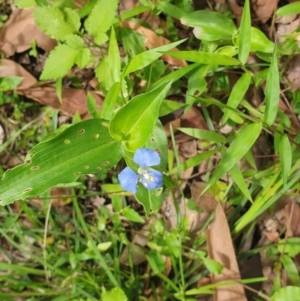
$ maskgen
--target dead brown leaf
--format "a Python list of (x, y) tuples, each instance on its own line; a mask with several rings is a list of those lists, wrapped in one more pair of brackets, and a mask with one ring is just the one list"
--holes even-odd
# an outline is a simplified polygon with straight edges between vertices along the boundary
[(293, 202), (289, 202), (285, 207), (285, 211), (286, 229), (287, 229), (286, 234), (287, 237), (300, 237), (300, 226), (299, 222), (300, 218), (300, 207), (297, 203)]
[(4, 59), (2, 61), (1, 59), (0, 72), (0, 77), (11, 76), (16, 76), (23, 77), (23, 80), (19, 86), (18, 89), (25, 89), (30, 87), (34, 85), (37, 81), (35, 78), (20, 65), (12, 60)]
[(34, 39), (38, 46), (48, 52), (54, 48), (56, 44), (56, 41), (45, 35), (37, 26), (34, 22), (32, 11), (30, 9), (24, 10), (17, 9), (12, 12), (9, 19), (0, 30), (0, 50), (8, 57), (12, 55), (17, 52), (19, 53), (31, 48), (31, 44)]
[[(89, 117), (87, 106), (87, 91), (78, 89), (64, 87), (62, 90), (62, 103), (60, 103), (55, 88), (50, 86), (44, 86), (42, 87), (33, 87), (25, 90), (19, 91), (18, 90), (19, 94), (23, 95), (40, 103), (46, 105), (50, 106), (64, 112), (69, 115), (74, 115), (77, 111), (84, 120)], [(102, 102), (102, 98), (97, 94), (91, 91), (91, 93), (96, 100), (99, 108), (101, 107)]]
[[(223, 272), (219, 275), (211, 275), (212, 283), (217, 283), (223, 281), (233, 280), (238, 281), (240, 278), (240, 274), (232, 241), (225, 213), (220, 203), (217, 204), (216, 211), (216, 215), (214, 220), (207, 230), (207, 241), (208, 253), (211, 258), (219, 262), (223, 265)], [(237, 283), (233, 285), (217, 287), (215, 291), (214, 300), (217, 301), (247, 301), (245, 294), (244, 289), (242, 285)]]
[[(121, 25), (128, 27), (132, 29), (141, 34), (147, 38), (145, 44), (145, 46), (149, 49), (154, 48), (165, 45), (170, 43), (170, 41), (162, 36), (158, 36), (155, 32), (140, 25), (132, 21), (126, 21), (128, 20), (121, 22)], [(165, 60), (168, 64), (182, 67), (187, 66), (187, 64), (185, 60), (183, 60), (171, 57), (167, 55), (163, 55), (161, 59)], [(175, 48), (171, 50), (173, 51), (177, 51), (179, 49)]]
[(255, 12), (255, 13), (258, 18), (262, 23), (266, 23), (268, 20), (273, 14), (277, 7), (278, 1), (280, 0), (251, 0), (252, 7)]

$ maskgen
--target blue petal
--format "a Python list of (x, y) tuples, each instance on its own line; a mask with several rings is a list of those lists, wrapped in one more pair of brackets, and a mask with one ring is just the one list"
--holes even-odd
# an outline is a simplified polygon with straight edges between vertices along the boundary
[(140, 148), (139, 150), (138, 148), (134, 155), (133, 160), (135, 163), (144, 168), (151, 166), (159, 165), (161, 160), (157, 152), (156, 151), (144, 148)]
[(149, 168), (149, 169), (141, 174), (140, 179), (141, 182), (146, 189), (151, 190), (156, 189), (162, 187), (163, 183), (162, 182), (163, 176), (161, 172)]
[(122, 171), (118, 176), (118, 177), (120, 184), (124, 190), (131, 192), (135, 194), (137, 191), (137, 184), (139, 179), (139, 175), (138, 175), (129, 167), (124, 168)]

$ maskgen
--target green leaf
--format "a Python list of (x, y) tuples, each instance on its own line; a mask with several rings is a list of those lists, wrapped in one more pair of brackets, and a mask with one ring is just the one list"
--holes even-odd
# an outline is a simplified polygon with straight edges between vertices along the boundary
[(125, 11), (120, 14), (120, 20), (123, 21), (127, 19), (131, 18), (135, 16), (143, 13), (152, 9), (151, 8), (150, 6), (134, 6), (132, 9), (128, 10)]
[(51, 37), (57, 40), (62, 40), (68, 35), (77, 31), (73, 27), (65, 21), (63, 13), (57, 8), (52, 7), (48, 6), (44, 6), (42, 7), (38, 7), (33, 10), (35, 22), (38, 26), (38, 27)]
[(102, 105), (101, 114), (101, 118), (108, 120), (112, 120), (111, 119), (113, 115), (115, 103), (116, 103), (119, 97), (120, 91), (121, 91), (121, 87), (120, 83), (116, 82), (116, 83), (112, 85), (107, 94)]
[(291, 169), (292, 161), (292, 150), (290, 142), (288, 137), (285, 133), (281, 138), (279, 142), (279, 146), (278, 151), (279, 149), (279, 154), (282, 170), (282, 176), (284, 185), (286, 185), (288, 180), (289, 174)]
[[(242, 100), (246, 93), (250, 85), (251, 81), (251, 74), (247, 72), (242, 75), (238, 80), (234, 86), (230, 94), (227, 104), (230, 108), (232, 108), (236, 109)], [(232, 110), (225, 109), (224, 111), (224, 115), (222, 118), (222, 124), (225, 124), (227, 121), (234, 113)]]
[(72, 48), (67, 45), (57, 45), (54, 50), (52, 50), (47, 60), (46, 61), (43, 71), (40, 77), (42, 81), (43, 80), (54, 79), (56, 78), (65, 76), (70, 69), (71, 69), (75, 62), (76, 57), (78, 54), (78, 50)]
[(234, 182), (241, 191), (246, 198), (252, 202), (253, 202), (251, 195), (249, 191), (245, 180), (241, 171), (236, 164), (235, 164), (229, 172)]
[(67, 45), (74, 49), (80, 50), (85, 47), (83, 39), (79, 36), (75, 34), (71, 34), (71, 35), (66, 36), (64, 40)]
[(226, 151), (222, 156), (222, 158), (202, 192), (202, 195), (206, 191), (218, 180), (227, 172), (231, 170), (245, 155), (249, 150), (255, 142), (259, 135), (262, 129), (262, 123), (255, 123), (247, 126), (239, 133), (237, 137)]
[(167, 2), (163, 1), (159, 1), (156, 6), (157, 9), (162, 11), (163, 12), (167, 15), (171, 17), (176, 19), (180, 19), (184, 17), (186, 14), (183, 10), (179, 8), (179, 7)]
[(242, 13), (241, 23), (239, 31), (239, 48), (238, 57), (242, 64), (244, 65), (246, 62), (248, 58), (250, 50), (251, 40), (251, 17), (249, 0), (246, 0), (244, 4), (243, 15)]
[(143, 185), (139, 185), (136, 193), (135, 196), (138, 202), (142, 205), (143, 205), (146, 215), (155, 214), (160, 208), (163, 201), (163, 198), (162, 189), (151, 190), (147, 190)]
[(35, 6), (36, 6), (36, 4), (35, 0), (14, 0), (14, 4), (20, 8), (23, 9), (31, 8)]
[(266, 83), (266, 89), (265, 93), (266, 97), (266, 105), (264, 115), (264, 122), (269, 126), (271, 126), (274, 122), (276, 118), (278, 109), (280, 94), (280, 82), (278, 66), (277, 52), (277, 48), (275, 44), (273, 53), (272, 60), (268, 73)]
[(122, 156), (122, 146), (121, 142), (112, 139), (107, 128), (103, 125), (101, 119), (93, 119), (80, 122), (71, 126), (51, 140), (39, 144), (28, 153), (25, 159), (25, 164), (16, 167), (6, 172), (3, 178), (0, 182), (0, 205), (7, 205), (18, 199), (24, 199), (28, 197), (37, 195), (46, 191), (56, 185), (74, 182), (81, 174), (86, 174), (95, 173), (100, 171), (106, 171), (118, 163)]
[(90, 14), (86, 20), (84, 25), (88, 33), (94, 37), (97, 44), (100, 45), (105, 41), (105, 32), (107, 32), (112, 25), (115, 16), (119, 1), (117, 0), (112, 0), (108, 1), (104, 0), (98, 0), (96, 4), (93, 8)]
[(176, 51), (172, 52), (166, 52), (165, 54), (173, 57), (197, 63), (211, 65), (240, 65), (239, 61), (233, 58), (223, 55), (212, 53), (197, 51)]
[(98, 109), (96, 100), (90, 92), (88, 90), (87, 97), (87, 106), (89, 114), (94, 118), (101, 118), (100, 113)]
[(182, 103), (165, 99), (164, 101), (163, 99), (161, 106), (160, 105), (159, 115), (160, 117), (163, 116), (167, 115), (183, 107), (184, 105), (184, 103)]
[(216, 275), (220, 275), (218, 274), (222, 273), (223, 267), (220, 263), (214, 260), (209, 258), (203, 257), (202, 259), (204, 264), (208, 270), (212, 273)]
[(123, 140), (127, 149), (131, 151), (135, 151), (138, 148), (143, 146), (148, 139), (158, 118), (160, 104), (170, 88), (171, 82), (147, 93), (139, 95), (135, 97), (118, 111), (116, 113), (111, 120), (109, 129), (112, 136), (113, 137), (118, 140)]
[(282, 254), (280, 258), (283, 265), (284, 269), (287, 273), (292, 282), (295, 286), (299, 286), (300, 282), (300, 279), (298, 270), (295, 264), (291, 258), (287, 255), (286, 254)]
[(112, 26), (110, 36), (108, 52), (108, 64), (110, 68), (112, 83), (120, 82), (120, 77), (121, 61), (120, 57), (119, 48), (114, 29)]
[(21, 83), (23, 81), (23, 77), (13, 76), (5, 76), (0, 78), (0, 91), (7, 91), (16, 89)]
[(195, 156), (191, 158), (180, 164), (180, 166), (177, 166), (170, 170), (169, 173), (171, 175), (177, 173), (178, 173), (179, 169), (181, 171), (187, 170), (187, 169), (198, 165), (208, 159), (215, 154), (218, 150), (219, 149), (214, 149), (216, 150), (213, 150), (198, 154)]
[(72, 28), (73, 32), (78, 32), (79, 30), (81, 25), (80, 18), (77, 12), (73, 9), (69, 8), (65, 8), (64, 11), (66, 15), (66, 20), (70, 27)]
[(85, 49), (81, 49), (77, 54), (75, 58), (75, 62), (77, 66), (78, 65), (79, 68), (84, 68), (91, 62), (92, 58), (92, 54), (89, 48), (83, 48)]
[(276, 16), (282, 17), (283, 16), (296, 14), (300, 13), (300, 3), (298, 2), (294, 2), (281, 7), (276, 11)]
[(178, 128), (178, 129), (186, 134), (191, 136), (197, 139), (205, 140), (210, 141), (222, 143), (225, 143), (227, 139), (223, 136), (215, 132), (210, 131), (206, 130), (199, 129), (193, 128)]
[(217, 12), (205, 10), (197, 11), (185, 15), (181, 20), (183, 24), (188, 26), (195, 27), (194, 33), (197, 38), (206, 41), (227, 40), (231, 40), (232, 36), (236, 29), (235, 25), (233, 21), (223, 14)]
[(130, 221), (138, 223), (145, 223), (145, 221), (135, 210), (130, 208), (131, 207), (125, 207), (125, 208), (121, 210), (121, 214)]
[(178, 80), (187, 74), (199, 65), (197, 64), (191, 64), (189, 65), (172, 72), (165, 76), (160, 79), (154, 83), (151, 87), (153, 89), (165, 83), (167, 83), (171, 81), (174, 82)]
[(292, 286), (287, 286), (283, 288), (282, 288), (274, 294), (271, 298), (272, 301), (297, 301), (299, 300), (300, 292), (300, 287)]
[(278, 250), (280, 253), (284, 253), (291, 257), (295, 257), (296, 255), (300, 254), (300, 238), (298, 237), (291, 237), (286, 240), (284, 239), (279, 242), (277, 246)]
[(128, 300), (125, 294), (120, 287), (116, 287), (109, 291), (107, 291), (103, 290), (101, 297), (101, 301), (126, 301)]
[(140, 53), (131, 59), (124, 71), (122, 75), (123, 78), (131, 73), (144, 68), (152, 63), (160, 57), (166, 52), (174, 48), (186, 40), (181, 40), (176, 42), (162, 46), (153, 49)]

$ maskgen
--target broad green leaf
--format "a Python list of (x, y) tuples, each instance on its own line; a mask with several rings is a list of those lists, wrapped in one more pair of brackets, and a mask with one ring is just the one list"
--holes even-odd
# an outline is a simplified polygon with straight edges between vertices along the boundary
[(119, 97), (121, 87), (120, 83), (117, 82), (112, 85), (107, 94), (102, 105), (101, 114), (101, 118), (108, 120), (112, 120), (111, 119), (113, 115), (115, 103), (116, 103)]
[(35, 22), (41, 30), (42, 30), (48, 35), (53, 38), (57, 40), (62, 40), (68, 35), (76, 32), (73, 26), (72, 26), (65, 21), (64, 16), (60, 9), (48, 6), (44, 6), (42, 7), (38, 7), (33, 10)]
[(241, 20), (241, 23), (239, 31), (239, 48), (238, 57), (242, 64), (244, 65), (246, 62), (248, 58), (250, 50), (251, 40), (251, 17), (249, 0), (246, 0), (244, 4), (243, 12)]
[(70, 27), (72, 28), (73, 32), (78, 32), (79, 30), (81, 25), (80, 18), (77, 12), (73, 9), (69, 8), (65, 8), (64, 11), (66, 15), (66, 20)]
[(268, 73), (266, 83), (266, 89), (265, 93), (266, 97), (265, 103), (264, 122), (269, 126), (271, 126), (274, 122), (276, 118), (278, 109), (280, 92), (280, 82), (278, 66), (277, 52), (277, 48), (275, 44), (273, 53), (272, 60)]
[(239, 133), (237, 137), (222, 156), (222, 158), (202, 192), (202, 195), (206, 191), (218, 180), (227, 172), (231, 170), (245, 155), (249, 150), (255, 142), (259, 135), (262, 129), (262, 123), (255, 123), (247, 126)]
[[(234, 86), (231, 92), (228, 100), (227, 105), (232, 108), (237, 108), (240, 103), (245, 95), (248, 89), (251, 82), (251, 74), (247, 72), (242, 75), (238, 80)], [(231, 110), (225, 109), (224, 111), (224, 115), (222, 118), (222, 124), (225, 124), (227, 121), (231, 116), (233, 112)]]
[(118, 111), (116, 113), (113, 117), (110, 123), (110, 132), (113, 137), (118, 140), (123, 140), (127, 149), (131, 151), (135, 151), (138, 148), (143, 146), (148, 139), (152, 131), (158, 117), (160, 104), (170, 88), (171, 82), (149, 92), (139, 95), (135, 97)]
[(300, 291), (300, 287), (292, 286), (287, 286), (283, 288), (282, 288), (274, 294), (271, 298), (272, 301), (299, 301)]
[(166, 52), (165, 54), (173, 57), (185, 60), (192, 62), (203, 64), (214, 65), (240, 65), (239, 61), (233, 58), (223, 55), (216, 54), (214, 53), (195, 51), (175, 51), (173, 52)]
[[(273, 52), (274, 48), (274, 43), (267, 38), (263, 32), (258, 29), (254, 27), (251, 27), (250, 42), (251, 40), (250, 48), (250, 52), (260, 52), (268, 54)], [(235, 35), (233, 38), (233, 42), (236, 47), (239, 47), (239, 35)]]
[(179, 7), (165, 1), (159, 1), (157, 5), (156, 6), (157, 9), (162, 11), (163, 12), (167, 15), (171, 17), (176, 19), (180, 19), (184, 17), (186, 14), (183, 10), (179, 8)]
[(178, 102), (165, 99), (164, 101), (163, 99), (161, 106), (160, 105), (159, 115), (160, 117), (163, 116), (167, 115), (183, 107), (186, 104)]
[(71, 34), (71, 35), (66, 36), (64, 40), (67, 45), (74, 49), (80, 50), (81, 49), (85, 47), (83, 39), (79, 36), (75, 34)]
[(298, 270), (294, 262), (288, 255), (284, 254), (283, 253), (280, 257), (282, 263), (285, 271), (287, 272), (288, 276), (292, 282), (295, 286), (299, 286), (300, 282), (300, 279)]
[(226, 138), (218, 133), (206, 130), (199, 129), (193, 128), (178, 128), (180, 131), (197, 139), (205, 140), (210, 141), (222, 143), (224, 143), (226, 142)]
[(105, 34), (109, 29), (112, 25), (115, 16), (119, 1), (117, 0), (112, 0), (108, 1), (104, 0), (98, 0), (85, 22), (85, 28), (89, 34), (95, 38), (95, 42), (99, 45), (105, 40)]
[(289, 15), (298, 14), (300, 13), (300, 3), (298, 2), (294, 2), (281, 7), (276, 11), (276, 16), (282, 17), (283, 16)]
[(7, 205), (18, 199), (24, 199), (31, 196), (35, 196), (44, 192), (56, 185), (74, 182), (82, 174), (96, 173), (100, 171), (106, 171), (118, 163), (122, 156), (122, 146), (121, 142), (115, 140), (109, 135), (108, 128), (102, 125), (102, 119), (94, 119), (81, 122), (71, 126), (51, 140), (39, 144), (28, 153), (25, 159), (25, 164), (16, 167), (6, 172), (0, 182), (0, 205)]
[(47, 60), (46, 61), (43, 71), (40, 77), (42, 81), (43, 80), (54, 79), (56, 78), (65, 76), (70, 69), (71, 69), (75, 62), (75, 59), (79, 51), (72, 48), (67, 45), (61, 45), (63, 44), (56, 46), (54, 50), (52, 50)]
[(35, 6), (36, 6), (36, 4), (35, 0), (14, 0), (14, 4), (20, 8), (23, 9), (31, 8)]
[[(155, 166), (155, 169), (160, 171), (163, 172), (166, 170), (168, 158), (168, 141), (163, 127), (160, 121), (158, 119), (149, 138), (146, 142), (144, 147), (148, 149), (151, 149), (157, 151), (161, 159), (161, 161), (159, 165)], [(124, 155), (127, 165), (130, 167), (134, 170), (137, 171), (138, 167), (139, 167), (133, 160), (134, 152), (131, 152), (127, 150), (126, 149)]]
[(120, 287), (116, 287), (109, 291), (103, 291), (101, 297), (101, 301), (126, 301), (128, 300), (125, 294)]
[(89, 48), (84, 48), (79, 51), (78, 52), (75, 58), (75, 63), (80, 69), (84, 68), (91, 62), (92, 58), (92, 54)]
[(292, 161), (292, 151), (290, 142), (288, 137), (285, 133), (281, 138), (279, 142), (279, 149), (278, 147), (279, 152), (279, 156), (281, 164), (282, 170), (282, 176), (284, 185), (286, 185), (288, 180), (289, 174), (291, 169)]
[(125, 208), (121, 210), (121, 214), (130, 221), (132, 222), (141, 223), (145, 223), (145, 220), (133, 209), (129, 207), (125, 207)]
[(236, 29), (234, 22), (229, 18), (223, 14), (217, 12), (204, 10), (199, 10), (201, 11), (196, 11), (185, 15), (181, 20), (183, 24), (188, 26), (195, 27), (194, 32), (195, 35), (198, 39), (206, 41), (227, 40), (231, 40), (232, 36)]
[(166, 170), (168, 159), (168, 140), (164, 129), (163, 126), (159, 120), (157, 120), (155, 125), (149, 138), (145, 144), (145, 147), (149, 149), (153, 149), (157, 151), (159, 154), (161, 159), (161, 163), (157, 166), (154, 168), (162, 172)]
[(208, 270), (212, 273), (216, 275), (220, 275), (218, 274), (222, 273), (223, 267), (220, 263), (214, 260), (209, 258), (203, 257), (202, 259), (204, 264)]
[(143, 205), (146, 215), (148, 215), (156, 213), (160, 208), (163, 201), (163, 196), (162, 189), (151, 190), (147, 190), (143, 185), (139, 185), (137, 192), (135, 196), (138, 202)]
[(166, 52), (174, 48), (186, 40), (181, 40), (176, 42), (162, 46), (140, 53), (131, 59), (124, 71), (122, 75), (123, 78), (131, 73), (141, 69), (149, 65), (160, 57)]
[(288, 255), (290, 257), (294, 257), (299, 254), (300, 254), (300, 238), (298, 237), (289, 237), (291, 238), (281, 240), (278, 244), (277, 247), (277, 248), (280, 253), (284, 253)]
[[(75, 5), (74, 0), (52, 0), (51, 3), (53, 7), (57, 7), (61, 9), (63, 9), (67, 7), (70, 8), (75, 9), (76, 7), (76, 3)], [(41, 0), (36, 0), (36, 2), (39, 2)], [(38, 3), (40, 7), (41, 6), (43, 6), (39, 3)]]

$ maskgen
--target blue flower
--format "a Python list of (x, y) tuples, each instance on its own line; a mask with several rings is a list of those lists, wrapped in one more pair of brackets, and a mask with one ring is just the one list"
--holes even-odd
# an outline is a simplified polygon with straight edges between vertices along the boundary
[(159, 165), (161, 160), (158, 153), (153, 150), (148, 149), (144, 148), (139, 148), (135, 153), (133, 159), (134, 162), (139, 165), (138, 174), (129, 167), (126, 167), (118, 176), (121, 185), (124, 190), (131, 192), (135, 194), (137, 192), (137, 188), (138, 182), (141, 182), (144, 187), (149, 190), (156, 189), (162, 187), (162, 180), (163, 176), (161, 172), (158, 171), (151, 168), (151, 166)]

